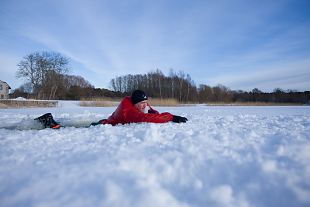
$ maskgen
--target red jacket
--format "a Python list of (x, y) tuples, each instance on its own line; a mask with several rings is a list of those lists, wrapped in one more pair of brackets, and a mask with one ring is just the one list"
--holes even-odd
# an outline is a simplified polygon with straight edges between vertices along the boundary
[(141, 112), (136, 108), (135, 107), (131, 100), (131, 96), (126, 96), (121, 102), (113, 114), (107, 119), (101, 121), (102, 124), (109, 124), (114, 125), (118, 124), (137, 123), (142, 122), (159, 123), (163, 123), (167, 122), (172, 121), (173, 117), (173, 115), (167, 112), (163, 113), (160, 113), (152, 108), (149, 104), (148, 106), (150, 107), (149, 113), (145, 113)]

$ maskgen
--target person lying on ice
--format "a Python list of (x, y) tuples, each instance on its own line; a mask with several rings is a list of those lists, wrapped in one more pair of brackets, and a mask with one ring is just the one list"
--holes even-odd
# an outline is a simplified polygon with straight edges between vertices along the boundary
[[(110, 124), (114, 126), (118, 124), (140, 123), (144, 122), (153, 123), (165, 123), (167, 122), (184, 123), (189, 120), (185, 117), (177, 116), (167, 112), (160, 113), (152, 108), (147, 102), (148, 98), (145, 93), (141, 90), (135, 90), (131, 96), (127, 96), (122, 100), (117, 108), (108, 119), (103, 119), (90, 125), (93, 126), (103, 124)], [(39, 121), (46, 128), (52, 128), (57, 129), (62, 126), (55, 121), (50, 113), (48, 113), (35, 119)]]

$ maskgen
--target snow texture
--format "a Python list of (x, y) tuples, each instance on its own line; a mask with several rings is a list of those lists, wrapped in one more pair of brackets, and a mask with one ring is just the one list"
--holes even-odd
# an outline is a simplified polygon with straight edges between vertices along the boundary
[[(164, 124), (150, 124), (146, 123), (113, 126), (102, 125), (85, 128), (78, 128), (73, 126), (85, 126), (92, 122), (107, 117), (114, 111), (115, 107), (99, 108), (81, 108), (74, 102), (61, 102), (57, 108), (15, 109), (0, 109), (0, 206), (47, 206), (52, 207), (61, 206), (72, 207), (87, 206), (156, 207), (167, 206), (172, 207), (203, 206), (238, 207), (261, 206), (310, 206), (310, 107), (306, 106), (275, 107), (201, 106), (155, 108), (161, 112), (167, 111), (177, 115), (185, 116), (190, 120), (185, 124), (168, 123)], [(33, 130), (34, 123), (31, 119), (50, 111), (59, 122), (69, 126), (58, 130), (49, 129)], [(13, 129), (14, 124), (20, 127)]]

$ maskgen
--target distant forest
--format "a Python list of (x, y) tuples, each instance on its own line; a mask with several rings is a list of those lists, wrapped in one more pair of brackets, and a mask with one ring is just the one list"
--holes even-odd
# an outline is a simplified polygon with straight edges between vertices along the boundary
[(185, 74), (183, 71), (175, 72), (171, 69), (169, 76), (165, 76), (160, 70), (156, 70), (156, 71), (145, 74), (132, 75), (130, 74), (118, 77), (111, 80), (111, 86), (114, 92), (116, 91), (127, 94), (136, 89), (143, 89), (149, 96), (164, 99), (170, 98), (175, 99), (182, 103), (200, 103), (221, 102), (225, 103), (244, 102), (262, 102), (285, 103), (293, 103), (310, 104), (310, 91), (300, 92), (289, 90), (286, 91), (279, 88), (274, 89), (274, 91), (270, 93), (263, 92), (256, 88), (249, 92), (238, 90), (232, 90), (223, 85), (219, 85), (212, 87), (205, 84), (201, 84), (197, 87), (189, 74)]
[(110, 81), (110, 85), (111, 89), (96, 88), (81, 76), (68, 75), (68, 67), (69, 60), (58, 53), (50, 52), (37, 52), (26, 55), (18, 65), (17, 77), (26, 79), (27, 82), (10, 94), (10, 98), (22, 97), (40, 99), (67, 100), (75, 100), (101, 98), (105, 97), (112, 98), (121, 98), (127, 95), (130, 95), (133, 90), (138, 89), (144, 90), (150, 97), (164, 99), (175, 99), (182, 103), (202, 103), (221, 102), (225, 103), (244, 102), (260, 102), (287, 103), (310, 104), (310, 91), (299, 92), (292, 90), (284, 90), (276, 87), (273, 92), (267, 93), (255, 88), (251, 91), (232, 90), (223, 85), (211, 86), (205, 84), (201, 84), (197, 87), (190, 75), (180, 71), (176, 72), (172, 69), (167, 77), (159, 69), (145, 74), (132, 74), (116, 77)]

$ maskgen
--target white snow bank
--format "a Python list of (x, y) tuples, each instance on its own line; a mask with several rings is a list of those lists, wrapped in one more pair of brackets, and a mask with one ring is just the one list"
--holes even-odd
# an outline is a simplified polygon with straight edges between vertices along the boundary
[(190, 121), (185, 124), (135, 124), (115, 126), (104, 125), (87, 128), (68, 127), (57, 130), (48, 129), (40, 130), (18, 130), (2, 129), (6, 127), (21, 124), (23, 129), (31, 126), (32, 119), (43, 113), (52, 112), (57, 120), (66, 125), (86, 125), (91, 122), (104, 118), (114, 111), (115, 107), (105, 108), (86, 108), (82, 107), (37, 109), (0, 109), (0, 206), (144, 206), (297, 206), (310, 206), (310, 107), (216, 107), (198, 106), (194, 107), (157, 108), (160, 112), (169, 111), (175, 114), (186, 116)]
[(26, 98), (22, 97), (18, 97), (13, 100), (22, 100), (20, 101), (28, 100)]

